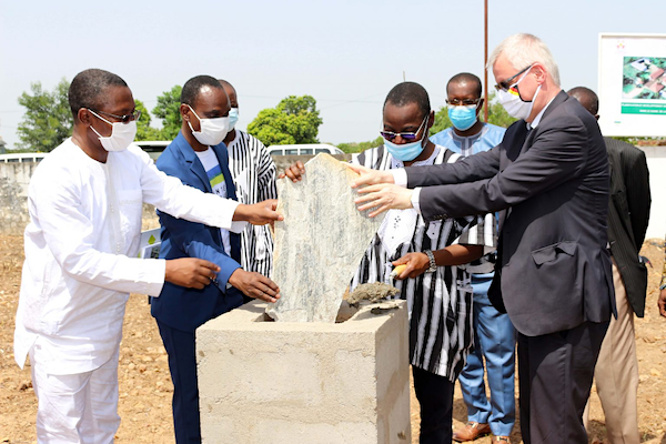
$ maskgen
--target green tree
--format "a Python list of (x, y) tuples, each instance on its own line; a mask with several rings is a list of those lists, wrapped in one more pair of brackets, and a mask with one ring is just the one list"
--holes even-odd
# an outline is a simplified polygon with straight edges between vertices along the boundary
[(137, 123), (137, 133), (135, 139), (136, 141), (155, 140), (162, 140), (162, 133), (160, 130), (150, 126), (151, 121), (151, 117), (143, 102), (137, 99), (135, 101), (136, 109), (141, 111), (141, 116)]
[(358, 142), (342, 143), (337, 145), (340, 149), (346, 153), (355, 153), (364, 151), (368, 149), (378, 147), (384, 144), (384, 140), (382, 136), (378, 136), (377, 138), (371, 141), (362, 142)]
[(276, 108), (265, 109), (259, 112), (257, 116), (247, 127), (248, 132), (259, 139), (265, 146), (285, 144), (317, 143), (318, 128), (323, 122), (316, 107), (316, 100), (311, 96), (306, 95), (302, 96), (290, 96), (280, 101)]
[(31, 83), (31, 94), (24, 91), (18, 99), (18, 103), (27, 109), (17, 131), (20, 141), (17, 145), (20, 151), (35, 152), (49, 152), (55, 148), (71, 135), (73, 120), (68, 101), (69, 82), (63, 78), (56, 86), (52, 92), (43, 90), (40, 82)]
[(162, 119), (161, 140), (171, 140), (176, 137), (181, 128), (181, 118), (179, 109), (180, 105), (180, 99), (182, 88), (180, 85), (175, 85), (170, 91), (166, 91), (161, 95), (157, 97), (157, 105), (153, 108), (152, 112), (157, 118)]
[(435, 114), (435, 120), (433, 125), (430, 130), (429, 135), (431, 136), (443, 130), (452, 126), (452, 124), (448, 116), (448, 110), (447, 106), (442, 106)]

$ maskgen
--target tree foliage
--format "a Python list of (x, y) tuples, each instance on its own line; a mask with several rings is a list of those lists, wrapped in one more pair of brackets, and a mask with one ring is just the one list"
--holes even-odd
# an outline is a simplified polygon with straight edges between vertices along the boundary
[(435, 113), (435, 121), (433, 125), (430, 130), (429, 135), (431, 136), (443, 130), (452, 126), (452, 124), (448, 116), (448, 111), (447, 106), (442, 106), (440, 110)]
[(280, 101), (276, 108), (270, 108), (260, 111), (256, 117), (247, 127), (248, 132), (259, 139), (265, 146), (287, 144), (317, 143), (318, 128), (323, 122), (316, 107), (316, 100), (311, 96), (306, 95), (302, 96), (290, 96)]
[(342, 143), (337, 145), (340, 149), (346, 153), (355, 153), (360, 152), (383, 145), (384, 141), (383, 136), (378, 136), (377, 138), (371, 141), (359, 142)]
[(141, 116), (137, 123), (137, 133), (135, 139), (136, 141), (157, 140), (162, 140), (162, 131), (156, 128), (150, 126), (151, 120), (151, 116), (142, 101), (135, 99), (135, 105), (137, 110), (141, 111)]
[(17, 130), (20, 141), (17, 146), (21, 151), (34, 152), (49, 152), (55, 148), (71, 135), (73, 120), (68, 100), (69, 82), (63, 78), (56, 86), (52, 92), (44, 91), (40, 82), (31, 83), (31, 94), (24, 91), (18, 99), (18, 103), (27, 109)]
[[(506, 128), (517, 120), (509, 115), (500, 103), (494, 100), (494, 94), (489, 95), (488, 122), (495, 125)], [(435, 113), (435, 122), (430, 131), (431, 136), (443, 130), (452, 126), (452, 124), (448, 116), (448, 108), (445, 106)], [(482, 109), (479, 114), (482, 121), (484, 116)]]
[(158, 118), (162, 120), (162, 127), (160, 134), (162, 140), (171, 140), (176, 137), (181, 128), (180, 103), (180, 99), (182, 88), (180, 85), (176, 85), (170, 90), (157, 97), (157, 105), (153, 108), (152, 113)]

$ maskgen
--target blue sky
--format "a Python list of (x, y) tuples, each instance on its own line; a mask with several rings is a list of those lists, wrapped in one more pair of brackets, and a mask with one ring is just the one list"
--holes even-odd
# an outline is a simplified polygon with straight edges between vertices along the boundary
[[(4, 0), (0, 3), (0, 136), (11, 146), (17, 141), (16, 130), (24, 111), (16, 99), (37, 80), (49, 91), (64, 77), (69, 80), (81, 70), (95, 66), (117, 73), (128, 82), (135, 96), (152, 109), (159, 94), (199, 73), (228, 79), (238, 90), (241, 117), (238, 126), (243, 130), (261, 109), (273, 107), (287, 95), (313, 95), (324, 120), (319, 132), (320, 141), (336, 143), (371, 140), (378, 135), (383, 100), (390, 88), (405, 79), (421, 83), (429, 91), (434, 109), (444, 106), (446, 80), (459, 71), (470, 71), (483, 76), (483, 1), (316, 1), (222, 1), (176, 2), (171, 0), (122, 2), (44, 1), (21, 2)], [(650, 14), (663, 9), (663, 2), (655, 0), (642, 1), (640, 10), (631, 10), (628, 2), (620, 0), (563, 0), (552, 2), (489, 0), (489, 51), (507, 36), (517, 32), (530, 32), (542, 38), (549, 46), (560, 67), (563, 89), (579, 85), (597, 87), (598, 33), (603, 32), (630, 33), (664, 33), (663, 20), (652, 20)], [(495, 84), (490, 72), (489, 84)]]

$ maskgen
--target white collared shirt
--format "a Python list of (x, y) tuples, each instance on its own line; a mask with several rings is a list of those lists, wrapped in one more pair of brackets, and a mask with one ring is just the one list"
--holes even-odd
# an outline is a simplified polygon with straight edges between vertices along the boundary
[(90, 371), (107, 362), (120, 343), (125, 304), (131, 291), (158, 297), (164, 282), (166, 262), (162, 260), (137, 258), (144, 201), (173, 216), (229, 229), (237, 203), (184, 186), (178, 179), (166, 175), (158, 170), (148, 155), (135, 145), (122, 152), (110, 152), (106, 163), (97, 162), (85, 153), (68, 138), (41, 162), (31, 178), (28, 196), (30, 221), (24, 233), (25, 254), (14, 341), (15, 360), (22, 367), (31, 347), (39, 340), (51, 374), (69, 374)]
[(548, 107), (552, 102), (557, 95), (555, 95), (544, 107), (535, 117), (531, 123), (526, 121), (528, 130), (536, 128), (540, 122), (541, 118), (542, 119), (543, 115)]

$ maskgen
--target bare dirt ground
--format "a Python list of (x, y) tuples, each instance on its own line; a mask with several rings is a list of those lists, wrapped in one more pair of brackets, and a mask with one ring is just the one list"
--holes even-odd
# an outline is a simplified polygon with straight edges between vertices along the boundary
[[(174, 443), (170, 404), (172, 389), (165, 353), (154, 321), (151, 316), (144, 296), (132, 295), (127, 307), (119, 365), (120, 396), (119, 411), (122, 421), (116, 437), (118, 443)], [(0, 443), (36, 443), (35, 430), (36, 399), (31, 384), (29, 366), (22, 370), (15, 364), (12, 345), (15, 313), (18, 300), (23, 253), (21, 236), (0, 236)], [(636, 330), (640, 376), (639, 397), (639, 427), (643, 443), (666, 444), (666, 367), (664, 363), (666, 356), (666, 319), (660, 317), (656, 308), (657, 289), (664, 257), (663, 240), (655, 239), (645, 243), (642, 253), (651, 260), (646, 318), (636, 320)], [(603, 439), (605, 435), (604, 417), (597, 397), (593, 395), (590, 418), (591, 424), (590, 442)], [(458, 389), (454, 407), (454, 428), (463, 425), (466, 420), (466, 410)], [(413, 442), (418, 442), (418, 404), (412, 395), (412, 422)], [(518, 424), (512, 435), (512, 443), (521, 442)], [(474, 441), (478, 443), (490, 443), (489, 436)]]

